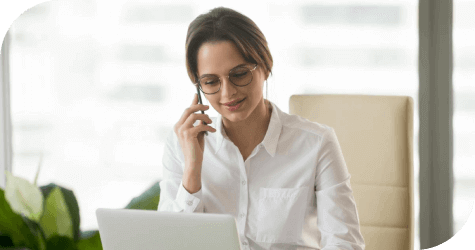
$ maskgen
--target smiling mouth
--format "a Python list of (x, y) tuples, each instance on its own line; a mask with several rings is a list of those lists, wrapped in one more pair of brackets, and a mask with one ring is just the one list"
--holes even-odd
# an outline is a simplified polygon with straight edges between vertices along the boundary
[(227, 105), (225, 106), (232, 107), (233, 107), (242, 102), (247, 98), (242, 99), (241, 101), (237, 102), (233, 105)]

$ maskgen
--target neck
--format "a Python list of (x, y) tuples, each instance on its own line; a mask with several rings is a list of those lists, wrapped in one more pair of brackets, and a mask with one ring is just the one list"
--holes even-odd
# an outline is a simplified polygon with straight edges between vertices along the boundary
[(271, 110), (272, 107), (268, 101), (263, 99), (263, 101), (259, 104), (251, 115), (245, 120), (239, 122), (233, 123), (223, 117), (223, 124), (226, 134), (236, 146), (241, 146), (252, 145), (260, 143), (264, 138), (268, 128), (270, 122)]

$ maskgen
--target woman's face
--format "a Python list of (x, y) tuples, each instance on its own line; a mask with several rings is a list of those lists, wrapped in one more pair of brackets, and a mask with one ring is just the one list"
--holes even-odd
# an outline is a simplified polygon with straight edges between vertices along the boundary
[[(262, 67), (258, 66), (252, 73), (253, 77), (252, 81), (249, 85), (241, 87), (236, 86), (230, 82), (228, 77), (230, 70), (241, 64), (245, 64), (252, 69), (255, 65), (245, 61), (233, 43), (228, 41), (220, 41), (218, 42), (202, 44), (197, 53), (197, 62), (198, 78), (205, 74), (212, 74), (217, 75), (220, 79), (222, 84), (220, 89), (217, 93), (210, 95), (205, 94), (205, 96), (214, 109), (220, 113), (225, 118), (233, 122), (242, 121), (249, 117), (263, 99), (263, 85), (266, 78), (266, 74)], [(237, 99), (240, 100), (246, 98), (240, 105), (238, 109), (234, 111), (230, 111), (224, 103), (228, 103)]]

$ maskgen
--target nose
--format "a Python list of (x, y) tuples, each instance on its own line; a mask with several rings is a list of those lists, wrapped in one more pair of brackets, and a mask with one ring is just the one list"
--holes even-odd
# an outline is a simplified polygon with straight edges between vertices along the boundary
[(232, 83), (228, 77), (224, 77), (223, 79), (222, 77), (222, 83), (220, 92), (222, 92), (221, 94), (225, 96), (229, 97), (233, 96), (236, 91), (237, 87)]

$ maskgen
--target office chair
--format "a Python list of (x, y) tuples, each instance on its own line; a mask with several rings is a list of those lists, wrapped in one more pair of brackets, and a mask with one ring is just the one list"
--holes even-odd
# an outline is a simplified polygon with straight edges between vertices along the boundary
[(414, 242), (413, 165), (413, 99), (409, 96), (336, 95), (294, 95), (290, 97), (289, 114), (295, 114), (310, 121), (327, 125), (334, 128), (343, 153), (348, 170), (351, 175), (351, 185), (360, 221), (360, 228), (366, 244), (366, 250), (414, 250)]

